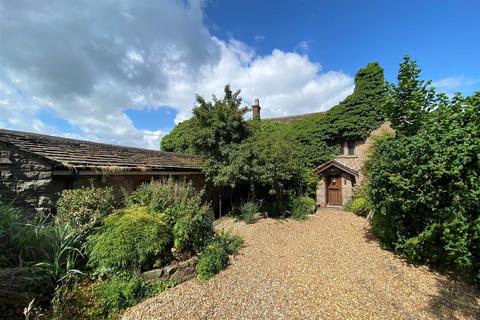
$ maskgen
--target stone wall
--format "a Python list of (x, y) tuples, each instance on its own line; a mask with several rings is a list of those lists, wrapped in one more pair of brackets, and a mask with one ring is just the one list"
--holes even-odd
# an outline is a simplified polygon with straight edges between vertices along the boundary
[(316, 206), (319, 207), (325, 207), (326, 205), (326, 186), (325, 177), (321, 176), (320, 175), (320, 180), (317, 185), (316, 194)]
[(353, 186), (352, 176), (349, 175), (345, 173), (342, 173), (342, 205), (344, 205), (352, 198), (353, 192)]
[(196, 275), (196, 266), (198, 262), (198, 257), (193, 257), (188, 260), (184, 261), (158, 269), (147, 271), (141, 274), (144, 279), (148, 281), (161, 280), (175, 280), (178, 284), (185, 281), (195, 277)]
[(49, 162), (25, 152), (19, 150), (5, 143), (0, 142), (0, 196), (3, 202), (13, 202), (15, 206), (22, 208), (22, 212), (29, 215), (39, 212), (46, 214), (50, 213), (51, 208), (55, 199), (55, 193), (61, 191), (63, 187), (52, 181), (52, 170)]
[[(346, 141), (342, 150), (343, 154), (336, 157), (335, 160), (340, 163), (358, 172), (359, 176), (355, 179), (346, 173), (342, 173), (342, 201), (344, 205), (350, 200), (356, 187), (362, 183), (365, 179), (364, 164), (368, 157), (369, 151), (376, 138), (387, 133), (393, 133), (394, 131), (390, 126), (388, 122), (384, 122), (380, 127), (373, 131), (366, 140), (359, 141), (355, 141), (355, 155), (348, 155), (348, 144)], [(324, 207), (326, 204), (326, 193), (325, 178), (320, 176), (321, 179), (317, 186), (316, 194), (317, 202), (317, 206)]]
[(343, 154), (335, 158), (335, 160), (344, 165), (358, 172), (359, 176), (356, 182), (358, 185), (365, 179), (364, 170), (364, 165), (367, 158), (369, 150), (373, 144), (376, 137), (381, 136), (386, 133), (392, 133), (394, 132), (387, 121), (380, 126), (380, 127), (373, 131), (367, 139), (359, 141), (355, 141), (355, 155), (352, 156), (348, 155), (348, 147), (347, 142), (344, 143)]

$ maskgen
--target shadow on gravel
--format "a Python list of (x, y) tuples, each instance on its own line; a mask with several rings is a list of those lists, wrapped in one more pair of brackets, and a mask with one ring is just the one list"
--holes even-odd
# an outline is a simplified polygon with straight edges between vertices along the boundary
[[(426, 311), (437, 319), (443, 319), (447, 320), (460, 318), (471, 319), (480, 319), (480, 290), (469, 285), (460, 280), (456, 280), (455, 277), (450, 276), (446, 279), (438, 279), (437, 282), (438, 294), (431, 294), (428, 308)], [(367, 243), (374, 242), (379, 243), (379, 241), (370, 229), (364, 229), (363, 237)]]
[(472, 319), (480, 319), (480, 304), (478, 299), (480, 298), (480, 291), (460, 281), (455, 281), (452, 279), (443, 279), (438, 281), (437, 286), (439, 290), (439, 293), (431, 296), (429, 307), (427, 311), (439, 319), (458, 319), (458, 317)]
[(364, 228), (363, 237), (368, 243), (373, 242), (379, 242), (377, 237), (373, 234), (370, 228)]

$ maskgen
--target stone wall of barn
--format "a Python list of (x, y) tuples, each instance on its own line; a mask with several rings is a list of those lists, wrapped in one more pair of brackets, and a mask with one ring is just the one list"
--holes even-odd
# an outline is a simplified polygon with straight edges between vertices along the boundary
[[(8, 203), (13, 203), (16, 207), (21, 208), (23, 213), (27, 215), (38, 213), (46, 214), (55, 213), (55, 204), (62, 191), (68, 188), (76, 188), (90, 186), (100, 187), (113, 186), (117, 202), (120, 202), (123, 196), (123, 191), (131, 194), (140, 184), (154, 180), (168, 180), (168, 175), (119, 175), (112, 174), (102, 175), (81, 175), (77, 176), (69, 175), (53, 175), (52, 164), (41, 158), (0, 141), (0, 201)], [(199, 174), (193, 175), (172, 175), (173, 181), (191, 181), (195, 188), (199, 190), (205, 187), (204, 175)], [(205, 198), (210, 202), (212, 197), (207, 187)]]
[(0, 197), (2, 202), (12, 202), (16, 206), (23, 209), (22, 212), (29, 215), (39, 212), (46, 214), (50, 213), (58, 192), (62, 190), (63, 186), (57, 183), (52, 180), (52, 169), (50, 163), (28, 153), (20, 150), (0, 141)]

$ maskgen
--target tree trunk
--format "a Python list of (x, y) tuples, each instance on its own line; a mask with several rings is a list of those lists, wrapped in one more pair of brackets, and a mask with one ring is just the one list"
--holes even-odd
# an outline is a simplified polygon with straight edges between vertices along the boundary
[(280, 186), (277, 184), (275, 188), (276, 198), (277, 203), (277, 207), (280, 212), (279, 212), (283, 217), (284, 213), (283, 198), (283, 194)]

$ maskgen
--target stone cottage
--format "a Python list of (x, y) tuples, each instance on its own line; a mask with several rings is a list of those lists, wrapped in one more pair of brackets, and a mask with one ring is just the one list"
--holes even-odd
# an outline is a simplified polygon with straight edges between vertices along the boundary
[(36, 212), (49, 213), (56, 211), (54, 205), (61, 191), (65, 189), (91, 185), (100, 186), (113, 186), (117, 199), (121, 197), (123, 190), (129, 193), (142, 183), (153, 180), (165, 180), (171, 177), (175, 180), (190, 180), (194, 186), (199, 189), (204, 187), (204, 175), (202, 171), (202, 159), (197, 156), (111, 145), (38, 134), (0, 129), (0, 200), (12, 202), (18, 207), (22, 208), (28, 215)]
[[(394, 133), (388, 122), (384, 122), (380, 127), (373, 131), (367, 139), (356, 141), (344, 141), (341, 153), (334, 159), (315, 167), (314, 172), (321, 178), (316, 191), (316, 199), (318, 207), (339, 207), (344, 205), (350, 200), (355, 189), (365, 178), (363, 169), (368, 153), (369, 148), (372, 146), (375, 137), (380, 136), (386, 133)], [(322, 114), (322, 112), (312, 113), (265, 119), (278, 123), (288, 123), (302, 120), (311, 116)], [(252, 107), (252, 110), (255, 118), (260, 118), (260, 107), (257, 99)]]
[(368, 151), (372, 145), (376, 137), (384, 135), (386, 133), (394, 133), (388, 122), (386, 122), (372, 132), (367, 139), (355, 141), (345, 141), (342, 149), (342, 153), (332, 160), (317, 166), (314, 171), (321, 179), (317, 187), (317, 205), (321, 207), (330, 206), (342, 206), (348, 202), (351, 198), (356, 186), (357, 186), (365, 180), (364, 169), (364, 165), (368, 155)]

